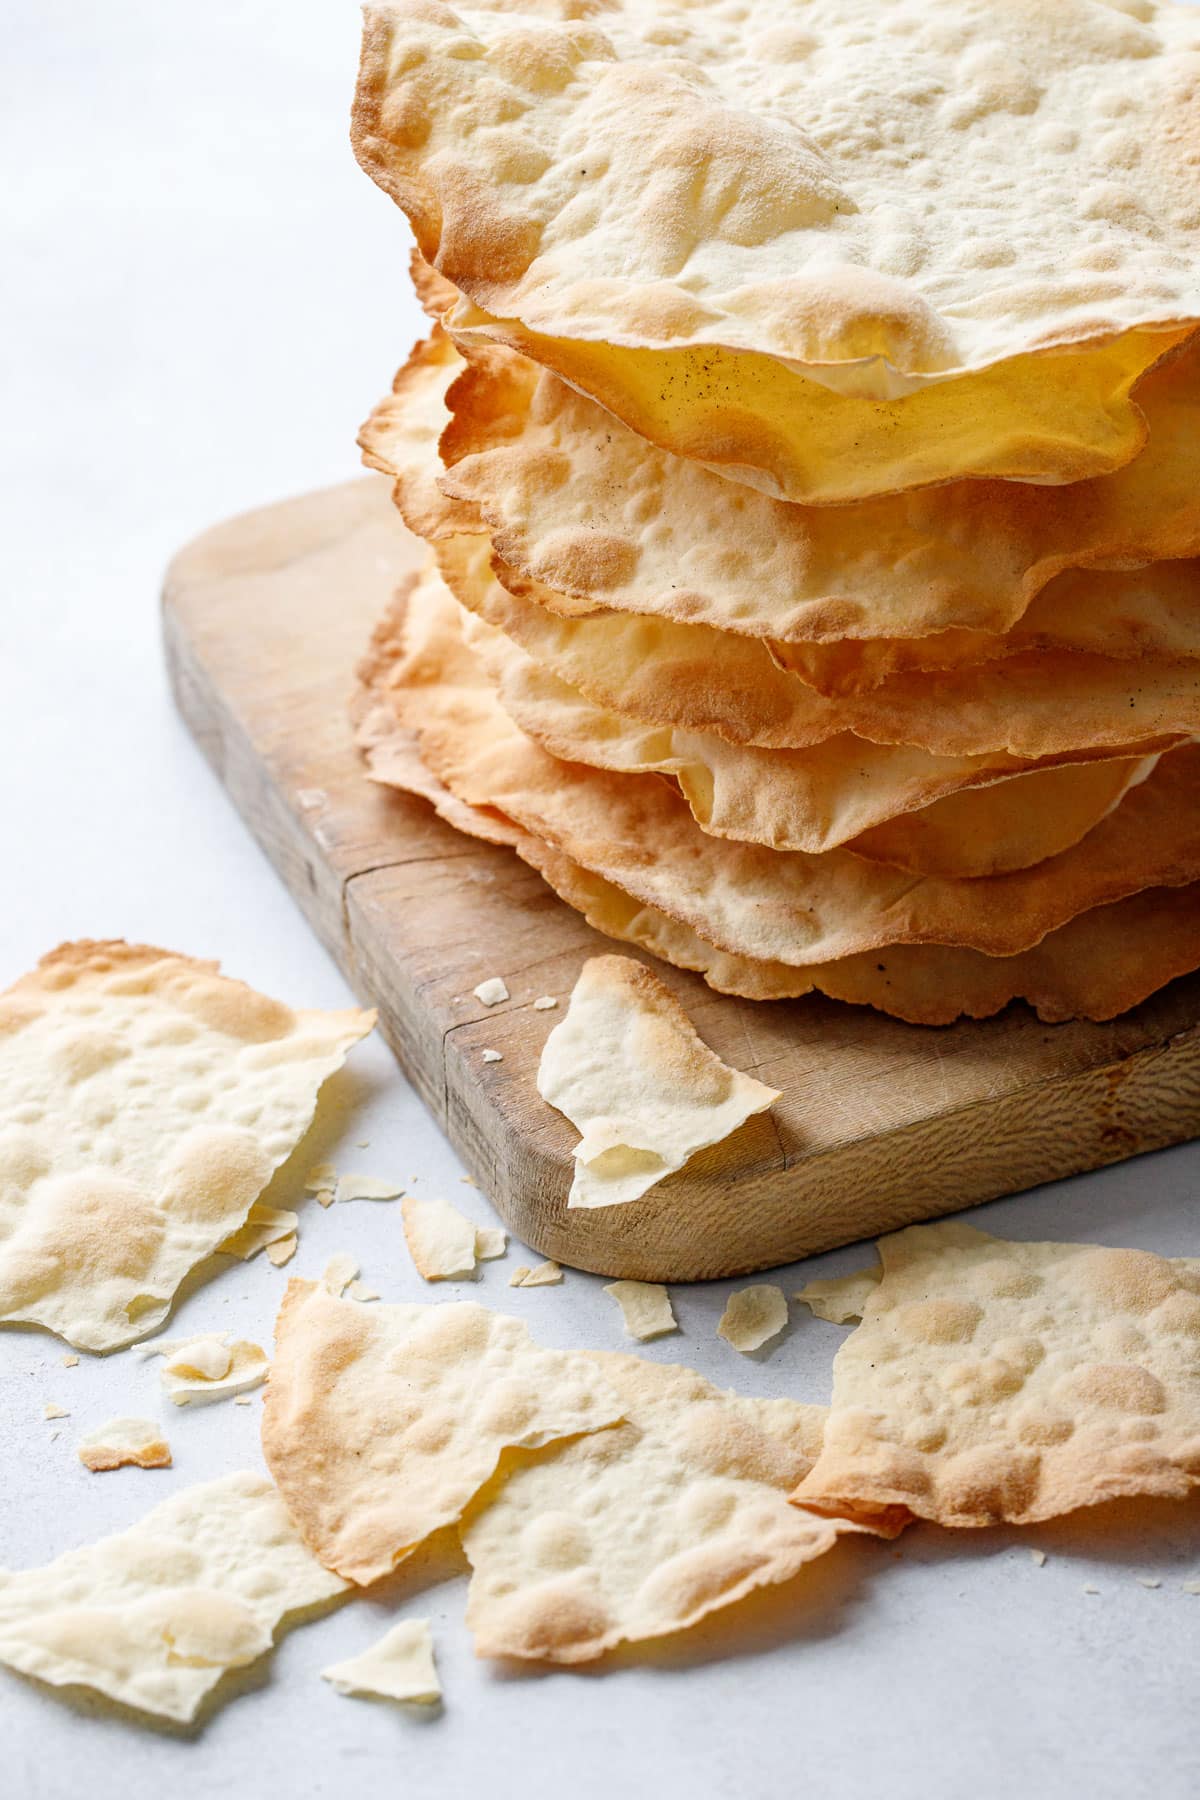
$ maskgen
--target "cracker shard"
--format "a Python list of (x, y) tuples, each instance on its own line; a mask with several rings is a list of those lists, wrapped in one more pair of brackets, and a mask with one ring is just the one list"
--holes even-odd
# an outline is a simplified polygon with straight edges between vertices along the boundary
[(332, 1684), (340, 1694), (394, 1700), (422, 1704), (433, 1704), (441, 1698), (442, 1691), (434, 1663), (433, 1642), (428, 1619), (414, 1619), (400, 1622), (365, 1651), (321, 1671), (322, 1678)]
[(626, 1333), (631, 1337), (642, 1341), (678, 1331), (678, 1327), (667, 1288), (663, 1285), (630, 1280), (620, 1280), (606, 1286), (604, 1291), (614, 1299), (620, 1308)]
[(160, 1325), (185, 1274), (244, 1224), (260, 1192), (309, 1126), (321, 1084), (374, 1022), (374, 1014), (298, 1012), (218, 973), (217, 966), (140, 945), (84, 942), (61, 946), (0, 998), (0, 1157), (8, 1200), (0, 1233), (0, 1319), (42, 1324), (83, 1349), (109, 1351), (146, 1335)]
[(251, 1663), (270, 1648), (275, 1632), (289, 1616), (340, 1594), (346, 1585), (317, 1562), (295, 1532), (277, 1492), (265, 1476), (243, 1472), (182, 1491), (149, 1512), (133, 1529), (68, 1552), (42, 1568), (0, 1574), (0, 1662), (55, 1686), (86, 1685), (127, 1706), (180, 1722), (190, 1721), (227, 1669)]
[[(414, 1263), (423, 1279), (430, 1282), (466, 1278), (474, 1273), (479, 1252), (480, 1230), (444, 1198), (424, 1199), (408, 1196), (402, 1200), (402, 1215), (405, 1237)], [(485, 1248), (495, 1255), (494, 1241), (489, 1235), (484, 1237)]]
[(1161, 1258), (1144, 1251), (1073, 1244), (1007, 1242), (955, 1221), (905, 1230), (880, 1240), (881, 1278), (864, 1318), (835, 1358), (833, 1402), (821, 1456), (795, 1495), (804, 1504), (869, 1507), (902, 1503), (921, 1516), (959, 1527), (1040, 1520), (1108, 1499), (1134, 1495), (1185, 1496), (1200, 1482), (1200, 1377), (1193, 1351), (1200, 1324), (1200, 1270), (1194, 1260)]
[(134, 1466), (146, 1469), (171, 1467), (172, 1459), (170, 1448), (158, 1423), (141, 1418), (118, 1417), (84, 1435), (78, 1446), (79, 1460), (92, 1472), (110, 1471), (126, 1466)]
[(718, 1325), (718, 1334), (744, 1355), (756, 1350), (784, 1329), (788, 1318), (787, 1301), (781, 1290), (773, 1284), (765, 1283), (752, 1285), (735, 1291), (730, 1296)]
[(681, 1630), (765, 1584), (783, 1581), (833, 1546), (839, 1533), (863, 1529), (848, 1520), (823, 1518), (791, 1508), (786, 1497), (819, 1448), (824, 1409), (784, 1400), (756, 1400), (725, 1393), (688, 1369), (651, 1364), (631, 1355), (591, 1353), (591, 1359), (619, 1394), (625, 1421), (614, 1430), (580, 1438), (514, 1467), (481, 1496), (462, 1533), (472, 1570), (467, 1616), (478, 1654), (582, 1662), (616, 1645)]
[(720, 1141), (778, 1098), (778, 1092), (730, 1068), (700, 1039), (681, 1005), (659, 979), (640, 963), (612, 955), (589, 959), (581, 970), (565, 1016), (546, 1039), (538, 1073), (538, 1091), (582, 1132), (568, 1205), (589, 1207), (631, 1203), (668, 1174), (682, 1167), (697, 1150)]
[(621, 1402), (601, 1368), (581, 1353), (540, 1349), (521, 1322), (470, 1303), (362, 1306), (336, 1298), (320, 1285), (292, 1279), (277, 1321), (275, 1356), (264, 1409), (263, 1450), (293, 1518), (323, 1563), (364, 1585), (388, 1572), (430, 1534), (454, 1523), (493, 1473), (504, 1449), (538, 1447), (558, 1438), (608, 1427), (621, 1416)]
[(808, 1284), (794, 1296), (808, 1307), (816, 1317), (838, 1324), (857, 1322), (862, 1318), (864, 1309), (878, 1287), (882, 1271), (876, 1267), (852, 1273), (848, 1276), (815, 1280)]

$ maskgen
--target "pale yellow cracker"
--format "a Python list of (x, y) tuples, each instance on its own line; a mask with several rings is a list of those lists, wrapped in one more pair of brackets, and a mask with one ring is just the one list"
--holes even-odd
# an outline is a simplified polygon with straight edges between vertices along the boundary
[(470, 1499), (490, 1477), (504, 1449), (541, 1446), (557, 1438), (606, 1427), (620, 1417), (620, 1403), (599, 1369), (580, 1353), (542, 1350), (519, 1321), (468, 1303), (362, 1306), (336, 1299), (319, 1285), (292, 1280), (277, 1322), (275, 1355), (264, 1411), (263, 1450), (293, 1517), (323, 1562), (362, 1585), (388, 1572), (430, 1534), (457, 1521)]
[(614, 1430), (584, 1437), (507, 1468), (479, 1497), (468, 1516), (462, 1540), (473, 1569), (467, 1612), (478, 1654), (576, 1662), (590, 1660), (616, 1644), (679, 1631), (763, 1585), (786, 1580), (857, 1526), (790, 1508), (786, 1496), (819, 1448), (824, 1409), (784, 1400), (756, 1400), (725, 1393), (688, 1369), (655, 1365), (629, 1355), (593, 1353), (593, 1359), (619, 1394), (625, 1421)]
[(424, 1199), (408, 1196), (401, 1202), (405, 1237), (415, 1265), (425, 1281), (463, 1279), (472, 1275), (476, 1267), (478, 1235), (476, 1226), (448, 1202), (441, 1198)]
[(68, 1552), (42, 1568), (0, 1574), (0, 1662), (54, 1686), (88, 1686), (127, 1706), (184, 1723), (194, 1718), (203, 1700), (228, 1669), (252, 1663), (270, 1649), (275, 1633), (289, 1618), (343, 1593), (346, 1584), (319, 1565), (299, 1538), (273, 1485), (263, 1475), (240, 1473), (182, 1491), (153, 1509), (133, 1529)]
[(899, 1504), (944, 1524), (966, 1526), (1039, 1520), (1104, 1500), (1135, 1495), (1185, 1496), (1200, 1480), (1200, 1380), (1192, 1348), (1200, 1328), (1200, 1265), (1130, 1249), (1001, 1240), (959, 1222), (905, 1229), (879, 1242), (883, 1276), (863, 1306), (863, 1322), (845, 1341), (834, 1363), (834, 1397), (821, 1456), (795, 1496), (803, 1503), (861, 1508)]
[(284, 1267), (295, 1254), (298, 1246), (298, 1238), (296, 1234), (292, 1234), (268, 1246), (266, 1252), (267, 1258), (276, 1267)]
[(781, 1290), (773, 1284), (762, 1283), (735, 1290), (730, 1296), (718, 1325), (718, 1334), (744, 1355), (757, 1350), (783, 1330), (788, 1320), (787, 1301)]
[(41, 1323), (84, 1349), (111, 1350), (145, 1335), (161, 1323), (185, 1274), (244, 1224), (256, 1198), (308, 1128), (321, 1084), (374, 1022), (374, 1013), (297, 1012), (217, 973), (216, 966), (147, 947), (84, 942), (60, 947), (0, 999), (0, 1319)]
[(795, 1298), (806, 1304), (816, 1317), (839, 1325), (861, 1320), (865, 1305), (877, 1290), (882, 1272), (881, 1268), (874, 1267), (841, 1277), (813, 1280), (797, 1293)]
[(163, 1357), (161, 1380), (167, 1394), (177, 1406), (204, 1404), (245, 1392), (262, 1384), (268, 1376), (270, 1367), (265, 1351), (257, 1344), (223, 1334), (211, 1334), (194, 1339), (162, 1343), (151, 1350)]
[(628, 1336), (644, 1341), (675, 1332), (679, 1329), (673, 1310), (668, 1289), (662, 1285), (632, 1280), (620, 1280), (606, 1286), (604, 1291), (616, 1301), (621, 1310), (624, 1327)]
[(521, 1265), (514, 1270), (509, 1282), (509, 1287), (538, 1287), (561, 1284), (563, 1277), (563, 1270), (557, 1262), (547, 1260), (533, 1267)]
[(321, 1671), (322, 1679), (329, 1681), (340, 1694), (432, 1705), (441, 1699), (442, 1690), (435, 1667), (432, 1636), (428, 1619), (412, 1619), (396, 1624), (377, 1642), (359, 1654)]
[(473, 990), (474, 995), (485, 1005), (489, 1007), (506, 1002), (510, 997), (508, 989), (503, 979), (499, 977), (491, 977), (478, 984)]
[(294, 1239), (299, 1221), (296, 1212), (277, 1208), (256, 1200), (251, 1208), (244, 1225), (217, 1246), (218, 1252), (247, 1260), (290, 1237)]
[(371, 1175), (343, 1174), (338, 1176), (336, 1184), (336, 1198), (339, 1203), (357, 1200), (390, 1200), (398, 1197), (402, 1191), (400, 1185), (393, 1180)]
[(140, 1418), (120, 1417), (90, 1431), (81, 1438), (78, 1448), (78, 1458), (91, 1472), (101, 1472), (131, 1466), (149, 1469), (170, 1467), (172, 1462), (171, 1450), (158, 1423)]
[(572, 1207), (606, 1206), (634, 1202), (665, 1176), (681, 1168), (697, 1150), (721, 1141), (756, 1113), (767, 1110), (779, 1092), (727, 1066), (699, 1037), (679, 1002), (648, 968), (626, 958), (605, 955), (585, 962), (564, 1017), (547, 1038), (539, 1065), (537, 1090), (583, 1134), (575, 1150), (575, 1172), (568, 1203)]

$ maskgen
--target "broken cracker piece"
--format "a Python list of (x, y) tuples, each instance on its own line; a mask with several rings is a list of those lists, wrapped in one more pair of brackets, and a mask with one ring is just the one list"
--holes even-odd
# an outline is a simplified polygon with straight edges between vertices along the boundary
[(63, 1367), (70, 1368), (78, 1366), (80, 1360), (78, 1356), (73, 1354), (67, 1354), (60, 1359)]
[(298, 1238), (296, 1234), (292, 1234), (267, 1246), (266, 1254), (269, 1261), (277, 1268), (285, 1266), (295, 1254), (298, 1246)]
[(502, 1053), (490, 1048), (485, 1048), (481, 1054), (481, 1060), (485, 1063), (493, 1064), (498, 1063), (504, 1060)]
[(139, 1418), (122, 1417), (114, 1419), (86, 1434), (80, 1441), (78, 1448), (79, 1460), (92, 1472), (110, 1471), (126, 1466), (134, 1466), (146, 1469), (171, 1467), (171, 1451), (159, 1425), (153, 1421)]
[(251, 1663), (270, 1648), (276, 1630), (293, 1615), (345, 1592), (345, 1583), (321, 1566), (299, 1538), (273, 1485), (265, 1476), (243, 1472), (182, 1491), (155, 1507), (133, 1529), (68, 1552), (44, 1567), (0, 1574), (0, 1662), (55, 1686), (86, 1685), (127, 1706), (181, 1722), (189, 1722), (226, 1670)]
[(787, 1301), (780, 1288), (773, 1284), (763, 1283), (736, 1290), (729, 1298), (717, 1328), (718, 1334), (744, 1355), (755, 1351), (783, 1330), (788, 1320)]
[(821, 1456), (795, 1497), (802, 1503), (835, 1508), (900, 1504), (941, 1524), (964, 1527), (1033, 1522), (1106, 1500), (1141, 1495), (1183, 1498), (1200, 1483), (1200, 1372), (1193, 1351), (1200, 1324), (1200, 1266), (1187, 1259), (1168, 1260), (1140, 1250), (1001, 1240), (955, 1220), (900, 1231), (879, 1241), (882, 1276), (860, 1326), (846, 1338), (834, 1362), (833, 1402)]
[(846, 1276), (811, 1281), (794, 1297), (807, 1305), (816, 1317), (838, 1324), (857, 1322), (862, 1318), (864, 1308), (878, 1287), (883, 1270), (878, 1265)]
[(11, 1187), (0, 1235), (0, 1319), (44, 1325), (80, 1348), (106, 1352), (145, 1336), (162, 1322), (185, 1275), (242, 1225), (275, 1169), (289, 1156), (311, 1122), (320, 1086), (375, 1023), (372, 1012), (298, 1012), (218, 973), (215, 965), (138, 945), (84, 942), (61, 946), (0, 997), (0, 1126)]
[(679, 1329), (673, 1310), (668, 1289), (663, 1285), (630, 1280), (619, 1280), (606, 1286), (603, 1290), (616, 1301), (620, 1308), (626, 1333), (633, 1338), (644, 1341), (675, 1332)]
[(1043, 1550), (1039, 1548), (1034, 1548), (1030, 1550), (1030, 1556), (1034, 1563), (1039, 1567), (1044, 1566), (1047, 1560), (1047, 1553)]
[(549, 995), (543, 995), (535, 999), (533, 1003), (533, 1009), (540, 1011), (553, 1010), (557, 1008), (558, 1002), (556, 997)]
[(521, 1287), (532, 1271), (531, 1266), (520, 1264), (515, 1267), (510, 1276), (508, 1284), (511, 1287)]
[(634, 1202), (698, 1151), (727, 1137), (753, 1114), (764, 1111), (779, 1097), (778, 1092), (730, 1068), (702, 1041), (671, 991), (646, 967), (625, 957), (606, 955), (590, 959), (582, 969), (563, 1019), (547, 1037), (538, 1070), (538, 1091), (583, 1134), (575, 1149), (576, 1167), (568, 1202), (571, 1207), (607, 1206)]
[(358, 1264), (348, 1252), (338, 1252), (329, 1260), (321, 1277), (321, 1284), (327, 1291), (336, 1296), (342, 1294), (348, 1286), (359, 1274)]
[(624, 1421), (615, 1428), (553, 1447), (537, 1457), (509, 1464), (479, 1496), (462, 1527), (462, 1541), (473, 1570), (466, 1613), (478, 1654), (578, 1662), (596, 1657), (620, 1642), (649, 1639), (685, 1628), (762, 1585), (784, 1581), (831, 1547), (841, 1533), (865, 1529), (851, 1521), (798, 1513), (788, 1502), (795, 1471), (808, 1469), (820, 1445), (824, 1408), (782, 1400), (754, 1400), (723, 1392), (687, 1368), (652, 1364), (630, 1354), (590, 1353), (619, 1396)]
[(401, 1202), (404, 1233), (412, 1259), (423, 1279), (431, 1281), (466, 1278), (474, 1273), (477, 1257), (477, 1227), (445, 1199), (420, 1199), (408, 1196)]
[(49, 1420), (70, 1417), (68, 1409), (63, 1408), (54, 1402), (46, 1402), (43, 1408), (43, 1418)]
[(405, 1620), (391, 1628), (381, 1639), (361, 1653), (321, 1671), (322, 1679), (327, 1680), (343, 1695), (382, 1698), (421, 1704), (433, 1704), (441, 1698), (442, 1691), (435, 1667), (429, 1619)]
[(563, 1279), (563, 1270), (557, 1262), (547, 1260), (531, 1268), (521, 1264), (509, 1281), (509, 1286), (530, 1287), (537, 1287), (560, 1284)]
[(345, 1291), (348, 1297), (360, 1303), (369, 1303), (380, 1299), (380, 1292), (370, 1287), (360, 1279), (354, 1279), (348, 1285)]
[(456, 1522), (475, 1493), (491, 1476), (504, 1449), (542, 1446), (556, 1438), (607, 1427), (620, 1417), (621, 1402), (595, 1362), (579, 1352), (546, 1351), (536, 1344), (521, 1321), (470, 1303), (362, 1306), (334, 1297), (321, 1285), (292, 1279), (277, 1321), (275, 1354), (263, 1417), (263, 1451), (289, 1510), (322, 1562), (364, 1586), (388, 1572), (432, 1533)]
[(490, 1007), (507, 1001), (511, 997), (503, 978), (493, 977), (483, 981), (473, 989), (473, 994), (483, 1004)]
[(391, 1180), (371, 1175), (345, 1174), (338, 1177), (336, 1188), (336, 1198), (339, 1203), (357, 1200), (393, 1200), (402, 1193), (399, 1184)]
[(269, 1361), (262, 1347), (244, 1339), (225, 1340), (216, 1346), (211, 1339), (201, 1339), (169, 1349), (164, 1357), (160, 1378), (164, 1389), (177, 1406), (207, 1403), (245, 1392), (262, 1384), (269, 1372)]
[(256, 1200), (251, 1207), (245, 1224), (216, 1247), (219, 1252), (248, 1261), (262, 1251), (296, 1234), (299, 1222), (296, 1212), (276, 1208)]
[(506, 1231), (500, 1227), (480, 1227), (476, 1229), (475, 1252), (478, 1261), (494, 1260), (506, 1255), (508, 1237)]

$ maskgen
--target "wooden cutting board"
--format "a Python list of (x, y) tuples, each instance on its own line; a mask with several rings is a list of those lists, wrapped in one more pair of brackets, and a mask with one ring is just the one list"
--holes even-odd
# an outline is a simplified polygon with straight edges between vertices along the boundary
[[(697, 978), (653, 964), (679, 995), (702, 1036), (729, 1062), (783, 1091), (777, 1105), (629, 1207), (570, 1212), (565, 1205), (576, 1133), (535, 1091), (536, 1062), (586, 956), (611, 948), (511, 853), (458, 835), (421, 803), (369, 782), (352, 743), (346, 714), (355, 663), (398, 575), (422, 554), (395, 517), (384, 481), (371, 478), (276, 505), (216, 527), (181, 552), (167, 574), (163, 615), (170, 676), (180, 710), (259, 842), (361, 998), (379, 1007), (382, 1029), (409, 1078), (511, 1230), (538, 1254), (608, 1275), (657, 1280), (709, 1278), (760, 1269), (1200, 1134), (1200, 975), (1185, 978), (1115, 1023), (1045, 1026), (1020, 1004), (995, 1019), (930, 1030), (822, 999), (760, 1005), (715, 995)], [(471, 992), (490, 975), (503, 975), (512, 999), (489, 1010)], [(545, 993), (559, 997), (559, 1012), (533, 1010)]]

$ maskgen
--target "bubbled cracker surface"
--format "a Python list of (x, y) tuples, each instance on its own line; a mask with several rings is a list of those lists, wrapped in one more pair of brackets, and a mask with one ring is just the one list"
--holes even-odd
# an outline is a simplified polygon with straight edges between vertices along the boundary
[(52, 1685), (87, 1685), (123, 1704), (178, 1721), (189, 1721), (227, 1669), (253, 1662), (270, 1647), (275, 1631), (288, 1614), (337, 1596), (346, 1585), (319, 1565), (297, 1535), (272, 1484), (264, 1476), (243, 1472), (182, 1491), (149, 1512), (133, 1529), (68, 1552), (43, 1568), (0, 1574), (0, 1661)]
[(631, 1203), (702, 1148), (720, 1141), (779, 1097), (778, 1092), (728, 1066), (700, 1039), (680, 1003), (648, 968), (627, 958), (603, 955), (584, 962), (564, 1018), (547, 1037), (539, 1064), (537, 1091), (581, 1131), (568, 1206), (593, 1207)]
[(594, 1658), (617, 1643), (657, 1637), (685, 1627), (764, 1584), (783, 1581), (830, 1548), (849, 1523), (810, 1516), (787, 1504), (786, 1494), (819, 1448), (823, 1409), (787, 1401), (759, 1401), (725, 1393), (686, 1368), (654, 1365), (629, 1355), (599, 1353), (593, 1358), (620, 1395), (626, 1421), (614, 1430), (585, 1437), (509, 1469), (483, 1494), (464, 1527), (463, 1542), (473, 1569), (467, 1614), (479, 1654), (576, 1662)]
[(276, 1349), (264, 1412), (263, 1445), (269, 1467), (300, 1530), (324, 1563), (361, 1585), (385, 1574), (430, 1534), (457, 1521), (506, 1448), (535, 1446), (610, 1424), (620, 1416), (620, 1402), (602, 1372), (582, 1354), (541, 1349), (520, 1322), (469, 1303), (370, 1307), (338, 1299), (318, 1285), (292, 1280), (277, 1322)]
[(834, 1396), (820, 1458), (795, 1495), (802, 1504), (900, 1505), (951, 1526), (1035, 1521), (1111, 1498), (1136, 1495), (1185, 1496), (1200, 1480), (1200, 1274), (1194, 1261), (1164, 1259), (1143, 1251), (1067, 1244), (1004, 1242), (961, 1223), (910, 1228), (881, 1241), (882, 1277), (872, 1294), (860, 1289), (863, 1322), (844, 1343), (834, 1363)]
[(0, 1318), (42, 1324), (82, 1348), (108, 1351), (146, 1335), (164, 1318), (183, 1275), (244, 1223), (258, 1194), (309, 1127), (320, 1085), (373, 1023), (373, 1014), (298, 1012), (218, 973), (215, 966), (146, 947), (86, 942), (59, 948), (0, 998)]

